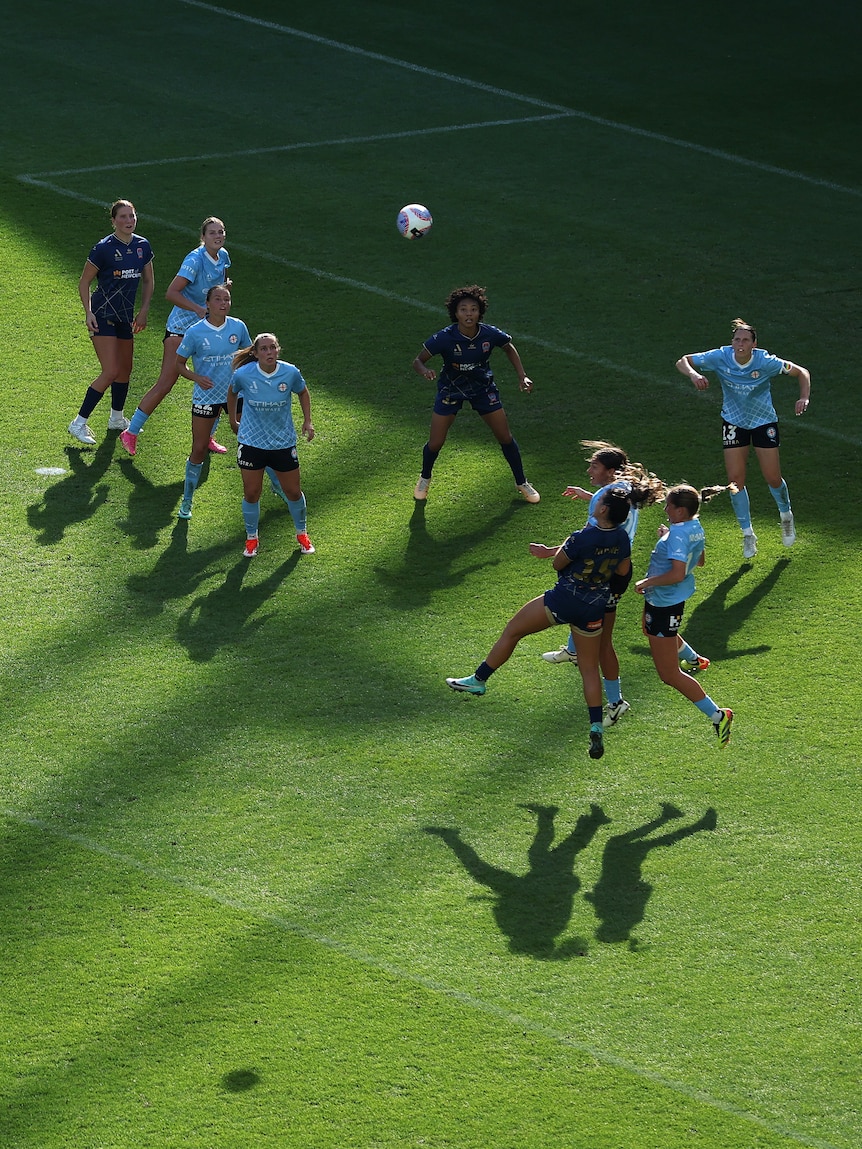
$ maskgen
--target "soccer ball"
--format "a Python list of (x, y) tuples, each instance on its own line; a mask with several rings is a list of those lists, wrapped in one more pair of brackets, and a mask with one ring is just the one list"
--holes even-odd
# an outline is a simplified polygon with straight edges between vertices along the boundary
[(420, 204), (413, 204), (404, 206), (397, 215), (397, 227), (402, 236), (407, 239), (413, 239), (422, 237), (430, 230), (433, 221), (431, 214), (427, 208)]

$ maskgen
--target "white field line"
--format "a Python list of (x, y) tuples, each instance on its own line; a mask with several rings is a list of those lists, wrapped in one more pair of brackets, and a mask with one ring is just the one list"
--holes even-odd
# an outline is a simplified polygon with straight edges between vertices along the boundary
[(459, 76), (360, 48), (353, 45), (313, 34), (288, 26), (252, 17), (245, 14), (198, 0), (178, 0), (188, 6), (269, 30), (420, 74), (454, 83), (461, 87), (481, 91), (523, 103), (561, 113), (607, 128), (700, 153), (732, 163), (752, 168), (862, 198), (862, 190), (809, 176), (803, 173), (769, 164), (629, 125)]
[(366, 967), (419, 986), (432, 993), (460, 1003), (472, 1009), (503, 1021), (515, 1029), (531, 1032), (557, 1044), (571, 1048), (604, 1064), (673, 1091), (696, 1102), (813, 1149), (838, 1149), (832, 1143), (805, 1135), (764, 1118), (688, 1085), (639, 1066), (635, 1063), (575, 1039), (563, 1032), (420, 974), (413, 973), (332, 937), (318, 933), (281, 915), (256, 910), (240, 901), (141, 861), (130, 855), (116, 851), (82, 835), (66, 832), (56, 826), (11, 809), (3, 809), (3, 816), (20, 825), (39, 830), (53, 837), (209, 901), (341, 954)]

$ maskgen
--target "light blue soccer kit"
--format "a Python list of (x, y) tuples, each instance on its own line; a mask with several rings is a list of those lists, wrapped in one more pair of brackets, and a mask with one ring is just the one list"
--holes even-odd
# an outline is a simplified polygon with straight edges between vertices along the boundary
[(250, 347), (252, 343), (246, 324), (242, 321), (228, 316), (222, 326), (215, 326), (206, 319), (196, 321), (187, 330), (177, 351), (178, 356), (192, 359), (195, 373), (209, 377), (213, 382), (213, 389), (207, 390), (195, 383), (192, 398), (193, 404), (213, 405), (226, 404), (233, 371), (232, 364), (234, 355), (241, 349)]
[[(726, 432), (735, 438), (735, 428), (751, 430), (771, 424), (777, 424), (778, 418), (771, 397), (771, 379), (778, 375), (789, 373), (793, 365), (761, 348), (754, 348), (749, 362), (742, 366), (736, 361), (732, 346), (723, 346), (706, 352), (689, 355), (688, 358), (697, 371), (714, 371), (721, 383), (723, 399), (721, 417), (728, 426)], [(750, 503), (747, 488), (731, 494), (731, 502), (740, 527), (745, 531), (751, 531)], [(789, 514), (791, 510), (790, 500), (786, 482), (782, 481), (781, 487), (768, 487), (781, 514)], [(777, 432), (774, 446), (778, 446)]]
[[(208, 254), (203, 244), (185, 257), (177, 275), (187, 279), (188, 283), (180, 294), (190, 302), (201, 307), (205, 306), (207, 294), (211, 287), (225, 284), (231, 261), (228, 253), (225, 248), (220, 249), (215, 259)], [(200, 319), (194, 312), (175, 305), (168, 317), (166, 328), (172, 334), (182, 334)]]
[[(243, 407), (238, 436), (240, 456), (244, 445), (263, 450), (277, 450), (296, 448), (297, 435), (292, 412), (292, 396), (306, 390), (306, 384), (298, 368), (292, 364), (279, 360), (273, 374), (267, 375), (256, 361), (242, 366), (233, 374), (231, 389), (243, 399)], [(306, 499), (301, 492), (298, 500), (285, 499), (298, 535), (306, 532)], [(259, 503), (249, 503), (243, 498), (242, 509), (248, 538), (257, 537), (259, 520)]]

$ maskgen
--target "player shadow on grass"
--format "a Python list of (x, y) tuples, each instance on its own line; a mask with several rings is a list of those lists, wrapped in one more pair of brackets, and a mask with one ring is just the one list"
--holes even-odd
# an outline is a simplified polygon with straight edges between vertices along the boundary
[(253, 564), (259, 564), (260, 558), (248, 559), (241, 557), (228, 573), (223, 583), (207, 594), (197, 598), (182, 615), (177, 625), (177, 638), (186, 648), (192, 661), (205, 662), (213, 658), (222, 647), (236, 647), (255, 635), (276, 612), (263, 613), (253, 617), (273, 595), (283, 581), (295, 569), (301, 553), (297, 549), (262, 581), (249, 586), (242, 585)]
[(559, 811), (557, 807), (528, 804), (523, 807), (536, 815), (537, 827), (534, 839), (528, 851), (529, 871), (521, 876), (485, 862), (474, 849), (462, 840), (458, 829), (428, 826), (424, 830), (441, 838), (476, 882), (489, 888), (494, 894), (493, 914), (501, 931), (509, 940), (509, 951), (543, 960), (562, 960), (586, 954), (587, 942), (580, 938), (567, 938), (558, 946), (556, 940), (569, 924), (575, 896), (581, 884), (573, 869), (576, 855), (588, 846), (600, 826), (611, 823), (599, 805), (591, 804), (590, 814), (581, 814), (573, 831), (554, 847), (554, 818)]
[(669, 822), (685, 815), (670, 803), (662, 803), (659, 817), (630, 831), (609, 837), (603, 852), (601, 876), (591, 891), (585, 892), (584, 898), (592, 904), (600, 923), (595, 932), (596, 939), (604, 944), (628, 941), (631, 951), (639, 948), (637, 939), (631, 936), (631, 932), (643, 919), (653, 888), (642, 876), (642, 866), (650, 851), (659, 847), (667, 847), (703, 830), (715, 830), (717, 823), (716, 811), (710, 807), (698, 821), (653, 838), (647, 836)]
[[(132, 458), (123, 458), (119, 464), (131, 488), (128, 501), (128, 517), (119, 524), (130, 538), (134, 549), (147, 550), (158, 545), (160, 532), (174, 520), (183, 489), (183, 479), (179, 478), (173, 482), (162, 486), (155, 485), (139, 470)], [(208, 468), (208, 461), (203, 465)]]
[(96, 449), (66, 446), (65, 450), (71, 474), (49, 486), (39, 502), (27, 508), (28, 525), (39, 534), (36, 540), (40, 545), (52, 545), (62, 540), (66, 530), (71, 524), (87, 520), (109, 499), (110, 485), (98, 481), (104, 478), (113, 460), (115, 437), (109, 434)]
[(220, 576), (221, 572), (216, 564), (237, 550), (237, 543), (233, 538), (216, 546), (188, 551), (189, 520), (177, 519), (173, 528), (169, 544), (161, 553), (152, 569), (146, 573), (137, 573), (130, 576), (127, 582), (134, 606), (142, 615), (154, 617), (163, 612), (168, 601), (185, 597), (198, 589), (207, 579)]
[(769, 572), (752, 586), (743, 597), (729, 604), (727, 598), (742, 578), (752, 573), (752, 565), (746, 564), (724, 579), (707, 597), (700, 600), (689, 616), (684, 619), (684, 630), (686, 637), (692, 640), (696, 649), (702, 640), (704, 652), (710, 659), (725, 661), (768, 651), (772, 648), (767, 644), (744, 647), (735, 646), (730, 650), (730, 637), (743, 630), (759, 604), (771, 594), (781, 575), (790, 563), (790, 558), (784, 557), (777, 561)]
[(459, 587), (468, 576), (487, 567), (498, 565), (498, 558), (455, 567), (474, 543), (494, 534), (516, 513), (518, 504), (513, 503), (479, 529), (457, 535), (450, 534), (435, 540), (428, 533), (425, 521), (425, 501), (417, 499), (409, 521), (407, 543), (401, 565), (394, 570), (375, 565), (374, 572), (379, 582), (392, 592), (395, 606), (404, 609), (418, 609), (430, 605), (434, 592)]

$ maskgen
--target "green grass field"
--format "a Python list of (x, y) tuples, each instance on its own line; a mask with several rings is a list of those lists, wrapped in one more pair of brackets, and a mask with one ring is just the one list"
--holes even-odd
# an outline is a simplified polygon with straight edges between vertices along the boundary
[[(230, 10), (191, 0), (154, 0), (142, 10), (45, 2), (6, 17), (0, 161), (0, 313), (6, 391), (0, 417), (3, 631), (0, 742), (3, 975), (0, 1081), (2, 1149), (283, 1149), (794, 1149), (855, 1149), (860, 1125), (858, 714), (860, 416), (854, 377), (859, 355), (859, 15), (842, 4), (756, 3), (743, 15), (666, 0), (648, 8), (598, 3), (412, 6), (320, 0), (313, 7), (253, 0)], [(538, 658), (563, 638), (556, 630), (524, 641), (481, 699), (451, 695), (443, 678), (472, 672), (515, 609), (551, 583), (526, 544), (560, 541), (584, 516), (558, 493), (586, 476), (580, 439), (611, 438), (668, 481), (721, 482), (718, 386), (697, 395), (672, 367), (679, 355), (724, 343), (735, 314), (758, 325), (761, 345), (812, 369), (811, 411), (794, 420), (795, 382), (774, 385), (799, 542), (782, 547), (776, 510), (755, 465), (748, 474), (760, 554), (746, 565), (727, 498), (703, 509), (708, 554), (684, 632), (713, 661), (703, 685), (737, 716), (731, 746), (720, 752), (704, 718), (655, 676), (633, 593), (624, 598), (615, 635), (630, 712), (608, 736), (602, 761), (587, 758), (586, 714), (577, 670)], [(264, 495), (259, 558), (242, 559), (241, 485), (233, 453), (210, 459), (188, 523), (176, 519), (190, 437), (189, 390), (181, 382), (148, 423), (133, 460), (105, 429), (107, 402), (91, 418), (99, 443), (84, 450), (65, 431), (97, 369), (75, 289), (89, 247), (109, 230), (105, 205), (129, 196), (156, 254), (156, 295), (148, 329), (139, 337), (127, 415), (158, 374), (167, 286), (210, 212), (226, 219), (237, 315), (254, 331), (274, 330), (309, 382), (317, 437), (300, 451), (315, 556), (299, 559), (286, 507)], [(454, 425), (425, 506), (412, 500), (434, 390), (409, 369), (422, 341), (445, 322), (445, 294), (470, 280), (489, 286), (489, 320), (511, 331), (536, 389), (525, 397), (502, 355), (497, 376), (540, 505), (523, 504), (487, 428), (467, 411)], [(394, 228), (398, 208), (416, 199), (435, 213), (428, 240), (405, 244)], [(635, 570), (645, 571), (661, 511), (645, 511), (635, 546)]]

